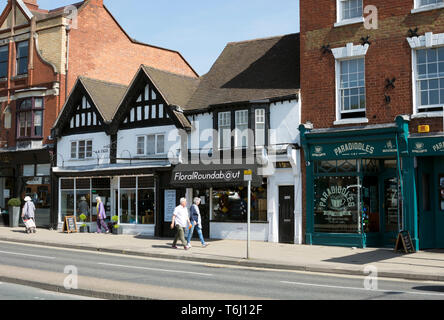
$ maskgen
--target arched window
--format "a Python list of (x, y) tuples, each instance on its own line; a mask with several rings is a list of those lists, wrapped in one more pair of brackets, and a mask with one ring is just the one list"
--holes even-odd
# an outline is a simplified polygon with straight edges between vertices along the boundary
[(8, 105), (4, 111), (4, 128), (7, 129), (11, 129), (12, 123), (12, 116), (11, 111), (9, 106)]

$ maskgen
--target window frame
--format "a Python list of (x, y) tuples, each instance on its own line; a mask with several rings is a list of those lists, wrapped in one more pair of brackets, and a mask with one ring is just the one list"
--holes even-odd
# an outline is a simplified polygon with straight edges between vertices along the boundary
[[(412, 75), (413, 86), (412, 84), (413, 90), (413, 105), (414, 103), (413, 111), (413, 115), (415, 116), (431, 114), (439, 114), (444, 112), (444, 103), (442, 104), (438, 103), (433, 105), (421, 106), (421, 96), (420, 83), (418, 65), (418, 51), (423, 50), (436, 50), (440, 48), (444, 48), (444, 45), (438, 45), (440, 46), (424, 47), (412, 48)], [(427, 109), (436, 109), (441, 107), (441, 110), (434, 111), (430, 111)], [(444, 80), (444, 76), (441, 78), (435, 78), (439, 80)], [(420, 111), (421, 109), (426, 111)], [(430, 91), (430, 89), (427, 90)]]
[[(43, 139), (44, 135), (44, 106), (45, 100), (44, 102), (44, 97), (32, 97), (28, 98), (17, 100), (16, 105), (16, 123), (17, 127), (16, 134), (17, 140), (42, 139)], [(22, 136), (21, 133), (21, 114), (25, 114), (26, 118), (25, 122), (28, 123), (27, 115), (31, 113), (31, 124), (29, 128), (30, 130), (30, 135), (26, 135)], [(41, 135), (35, 135), (35, 128), (36, 130), (35, 122), (35, 118), (37, 113), (41, 113), (40, 125), (41, 129)], [(27, 100), (31, 100), (31, 105), (30, 109), (21, 110), (21, 104)], [(41, 107), (36, 107), (36, 100), (42, 100)], [(26, 125), (26, 131), (28, 128)]]
[[(243, 109), (241, 110), (236, 110), (235, 113), (235, 118), (234, 125), (235, 123), (234, 136), (234, 145), (235, 149), (247, 149), (249, 146), (249, 130), (250, 126), (249, 122), (249, 109)], [(239, 134), (242, 140), (245, 136), (245, 130), (246, 132), (246, 143), (245, 147), (241, 142), (240, 146), (238, 142)], [(246, 122), (238, 123), (239, 118), (237, 116), (241, 114), (243, 114), (241, 119), (239, 120), (246, 120)], [(240, 131), (239, 126), (246, 126), (246, 130), (245, 128), (243, 132)]]
[[(364, 112), (366, 115), (367, 109), (367, 99), (366, 92), (367, 94), (366, 85), (366, 74), (365, 61), (365, 57), (355, 57), (357, 58), (343, 59), (337, 61), (337, 90), (336, 88), (337, 94), (337, 99), (338, 103), (337, 104), (338, 120), (343, 120), (350, 119), (361, 118), (363, 117), (344, 118), (343, 115), (345, 114), (360, 113)], [(354, 61), (355, 60), (362, 60), (364, 69), (364, 84), (363, 89), (364, 87), (365, 104), (365, 108), (363, 108), (352, 110), (353, 109), (347, 110), (343, 110), (342, 91), (347, 89), (342, 87), (342, 68), (343, 68), (342, 64), (346, 62)], [(348, 90), (355, 89), (359, 89), (363, 88), (360, 86), (356, 86), (358, 87), (348, 88)], [(360, 96), (358, 93), (358, 97)]]
[(352, 1), (350, 0), (336, 0), (336, 21), (335, 26), (340, 26), (349, 24), (360, 23), (364, 22), (364, 5), (363, 0), (358, 0), (362, 2), (361, 3), (362, 8), (362, 12), (361, 16), (357, 17), (350, 18), (344, 19), (343, 14), (343, 6), (346, 1)]
[[(136, 152), (137, 156), (151, 157), (154, 156), (164, 155), (166, 154), (165, 149), (166, 151), (165, 140), (166, 134), (164, 133), (156, 133), (152, 134), (138, 135), (136, 137)], [(149, 137), (154, 137), (154, 153), (148, 153), (149, 148), (148, 147)], [(159, 152), (158, 144), (159, 142), (159, 137), (163, 137), (163, 152)], [(140, 139), (143, 138), (143, 153), (139, 153), (139, 139)]]
[[(219, 112), (217, 113), (218, 135), (218, 149), (221, 150), (231, 150), (232, 146), (232, 138), (231, 140), (232, 134), (232, 115), (231, 111), (227, 111), (225, 112)], [(225, 145), (227, 145), (222, 138), (224, 137), (224, 131), (222, 130), (227, 130), (228, 127), (230, 133), (229, 138), (229, 142), (228, 146)], [(223, 119), (220, 119), (222, 115), (227, 116)], [(223, 125), (221, 125), (221, 120), (225, 121)]]
[[(79, 140), (74, 140), (70, 141), (70, 160), (79, 161), (92, 160), (94, 151), (93, 150), (93, 139), (81, 139)], [(83, 142), (84, 144), (84, 157), (82, 158), (79, 157), (80, 153), (80, 143)], [(75, 150), (75, 157), (73, 157), (73, 144), (75, 144), (76, 145)], [(88, 149), (88, 148), (90, 143), (91, 148), (90, 155)]]
[(7, 56), (5, 61), (0, 60), (0, 65), (2, 64), (6, 64), (6, 72), (4, 76), (3, 77), (0, 73), (0, 79), (3, 79), (8, 78), (9, 68), (9, 45), (2, 45), (4, 46), (0, 46), (0, 53), (3, 48), (6, 48)]
[[(265, 147), (266, 143), (266, 128), (267, 124), (266, 119), (266, 109), (264, 108), (256, 108), (254, 111), (254, 131), (255, 147)], [(262, 125), (264, 126), (263, 131), (263, 144), (258, 144), (258, 124)], [(263, 117), (263, 122), (259, 122), (257, 117)], [(257, 113), (260, 112), (264, 114), (262, 115)]]
[[(27, 75), (29, 71), (29, 40), (24, 40), (26, 41), (21, 41), (16, 43), (16, 68), (15, 72), (16, 76), (20, 76)], [(19, 49), (20, 45), (24, 44), (25, 42), (27, 45), (26, 56), (19, 56)], [(26, 72), (18, 72), (20, 71), (19, 64), (20, 66), (20, 61), (26, 59)]]

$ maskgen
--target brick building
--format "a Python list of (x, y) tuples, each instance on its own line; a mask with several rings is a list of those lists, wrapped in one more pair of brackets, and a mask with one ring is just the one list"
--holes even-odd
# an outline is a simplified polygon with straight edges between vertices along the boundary
[[(439, 230), (444, 227), (444, 145), (443, 122), (444, 88), (444, 1), (438, 0), (301, 0), (301, 62), (302, 120), (301, 132), (307, 166), (304, 170), (305, 187), (306, 243), (351, 246), (393, 246), (400, 230), (410, 231), (415, 248), (444, 248), (444, 238)], [(377, 22), (377, 29), (368, 28), (373, 24)]]
[(70, 6), (47, 10), (40, 9), (37, 0), (9, 0), (0, 17), (0, 210), (6, 209), (8, 199), (28, 195), (32, 196), (42, 217), (37, 221), (44, 225), (49, 225), (49, 209), (52, 195), (50, 178), (51, 162), (57, 156), (50, 131), (69, 93), (79, 76), (86, 76), (101, 80), (111, 81), (119, 84), (128, 85), (139, 66), (143, 64), (179, 74), (194, 77), (199, 76), (178, 52), (138, 42), (130, 37), (117, 22), (101, 0), (87, 0), (76, 3)]

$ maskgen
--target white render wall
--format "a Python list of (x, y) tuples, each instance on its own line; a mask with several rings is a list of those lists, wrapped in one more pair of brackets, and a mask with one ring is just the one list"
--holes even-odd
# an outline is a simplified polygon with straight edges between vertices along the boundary
[[(166, 154), (163, 156), (168, 156), (170, 151), (175, 154), (180, 147), (180, 141), (179, 130), (173, 125), (168, 126), (148, 127), (141, 128), (137, 128), (124, 130), (119, 130), (117, 134), (117, 158), (131, 158), (138, 157), (137, 152), (137, 136), (145, 135), (158, 134), (165, 134), (165, 148)], [(124, 163), (130, 161), (122, 161), (122, 160), (117, 163)]]
[[(60, 167), (64, 166), (65, 167), (86, 166), (99, 164), (101, 165), (110, 163), (110, 137), (104, 132), (99, 132), (95, 133), (81, 134), (75, 135), (65, 136), (59, 139), (57, 143), (57, 166)], [(93, 158), (88, 160), (71, 160), (71, 142), (82, 140), (92, 140), (93, 146)]]
[(270, 145), (289, 143), (300, 143), (300, 133), (298, 129), (301, 122), (300, 103), (296, 100), (272, 103), (270, 106)]
[(189, 140), (188, 145), (190, 150), (196, 152), (196, 150), (208, 150), (213, 148), (213, 114), (206, 113), (188, 117), (192, 124), (193, 129), (190, 135), (189, 133)]
[[(234, 223), (214, 222), (210, 222), (210, 239), (219, 239), (242, 240), (247, 240), (247, 223)], [(269, 225), (268, 223), (251, 223), (251, 241), (261, 241), (266, 242), (268, 241)]]

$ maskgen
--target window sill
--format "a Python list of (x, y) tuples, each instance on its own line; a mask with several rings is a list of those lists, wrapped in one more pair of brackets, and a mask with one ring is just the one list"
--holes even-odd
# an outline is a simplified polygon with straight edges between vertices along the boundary
[(334, 27), (339, 27), (356, 24), (363, 23), (364, 23), (365, 20), (364, 17), (360, 17), (351, 19), (343, 20), (334, 24)]
[(440, 4), (432, 5), (430, 5), (413, 9), (411, 10), (411, 14), (419, 13), (424, 12), (430, 11), (438, 9), (440, 9), (444, 8), (444, 3)]
[(369, 123), (369, 120), (366, 118), (356, 118), (352, 119), (346, 119), (338, 120), (333, 123), (335, 125), (353, 124), (356, 124)]
[(11, 80), (19, 80), (23, 79), (28, 78), (28, 74), (24, 74), (22, 75), (18, 75), (11, 77)]
[(415, 119), (430, 118), (441, 118), (444, 116), (444, 112), (440, 111), (436, 111), (438, 112), (429, 112), (419, 113), (411, 115), (411, 119)]

